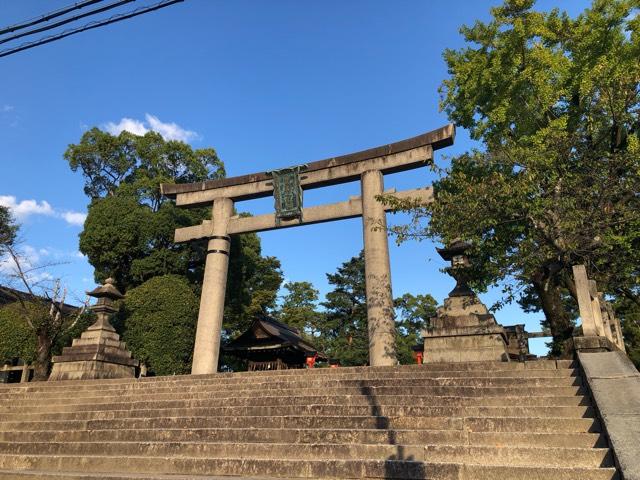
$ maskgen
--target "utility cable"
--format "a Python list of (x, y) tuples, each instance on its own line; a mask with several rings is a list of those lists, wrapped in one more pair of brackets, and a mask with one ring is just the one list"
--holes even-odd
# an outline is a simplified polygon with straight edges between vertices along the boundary
[(102, 21), (95, 21), (74, 29), (65, 31), (61, 33), (40, 39), (32, 42), (26, 43), (14, 48), (7, 49), (0, 51), (0, 58), (7, 56), (48, 43), (79, 33), (128, 19), (133, 17), (164, 8), (171, 5), (185, 1), (183, 0), (166, 0), (150, 6), (137, 9), (127, 13), (119, 14)]
[(77, 10), (100, 2), (104, 0), (86, 0), (77, 3), (43, 15), (39, 17), (17, 24), (0, 29), (0, 35), (13, 32), (22, 29), (41, 23), (45, 22), (63, 15), (72, 11)]
[(134, 1), (136, 0), (121, 0), (116, 2), (81, 14), (66, 18), (57, 22), (35, 29), (30, 30), (0, 39), (0, 45), (22, 37), (50, 30), (77, 20), (109, 10)]

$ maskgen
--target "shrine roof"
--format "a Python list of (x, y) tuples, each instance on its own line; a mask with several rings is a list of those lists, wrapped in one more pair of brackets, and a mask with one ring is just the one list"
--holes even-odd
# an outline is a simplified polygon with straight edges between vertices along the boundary
[(318, 351), (314, 346), (302, 338), (298, 329), (280, 322), (270, 317), (262, 316), (255, 319), (250, 327), (241, 335), (224, 346), (223, 350), (229, 352), (235, 352), (256, 349), (288, 347), (306, 353), (318, 352), (318, 357), (326, 360), (326, 356)]

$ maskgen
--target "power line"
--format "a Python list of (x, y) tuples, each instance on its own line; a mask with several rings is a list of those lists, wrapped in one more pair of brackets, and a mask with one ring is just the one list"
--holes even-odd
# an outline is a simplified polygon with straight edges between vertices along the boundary
[(95, 9), (86, 12), (82, 14), (72, 16), (57, 22), (38, 28), (0, 39), (0, 44), (3, 44), (13, 40), (37, 33), (53, 29), (80, 19), (109, 10), (134, 1), (136, 0), (121, 0), (114, 3)]
[(17, 47), (0, 51), (0, 58), (7, 56), (48, 43), (79, 33), (128, 19), (136, 16), (163, 8), (178, 3), (185, 1), (183, 0), (165, 0), (151, 6), (137, 9), (130, 12), (113, 16), (106, 20), (92, 22), (77, 28), (65, 31), (61, 33), (23, 44)]
[(85, 0), (77, 3), (43, 15), (21, 23), (6, 27), (0, 30), (0, 35), (13, 32), (22, 29), (41, 23), (45, 22), (63, 15), (72, 11), (77, 10), (100, 2), (104, 0)]

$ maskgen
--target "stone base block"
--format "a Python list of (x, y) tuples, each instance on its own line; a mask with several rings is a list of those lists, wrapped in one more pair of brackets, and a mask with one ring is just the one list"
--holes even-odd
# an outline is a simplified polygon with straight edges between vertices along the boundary
[(123, 365), (99, 361), (78, 361), (76, 362), (66, 362), (54, 363), (51, 375), (50, 374), (49, 381), (70, 380), (106, 379), (125, 378), (135, 378), (135, 366)]
[(574, 347), (577, 352), (583, 351), (584, 352), (599, 352), (616, 351), (618, 350), (617, 346), (605, 337), (595, 336), (580, 336), (573, 338)]
[(509, 357), (506, 349), (506, 345), (502, 335), (495, 333), (489, 334), (439, 337), (433, 336), (428, 338), (424, 338), (424, 352), (423, 363), (463, 362), (498, 361), (509, 361)]

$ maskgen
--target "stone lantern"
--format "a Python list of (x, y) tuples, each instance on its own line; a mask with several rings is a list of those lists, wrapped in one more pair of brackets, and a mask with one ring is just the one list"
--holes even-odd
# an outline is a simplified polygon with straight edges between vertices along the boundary
[(489, 361), (509, 361), (505, 329), (497, 323), (495, 318), (478, 298), (468, 285), (471, 263), (467, 253), (471, 245), (457, 239), (444, 248), (436, 249), (442, 258), (450, 262), (446, 272), (456, 279), (456, 285), (445, 300), (443, 306), (438, 307), (436, 316), (430, 319), (428, 328), (422, 331), (422, 337), (424, 341), (424, 350), (423, 363)]
[(449, 293), (449, 297), (471, 296), (475, 295), (468, 285), (468, 275), (471, 264), (467, 252), (472, 244), (456, 239), (447, 248), (436, 248), (437, 251), (444, 260), (450, 261), (451, 265), (446, 270), (456, 281), (456, 287)]
[(86, 294), (98, 299), (97, 303), (89, 308), (97, 315), (97, 320), (83, 333), (79, 339), (74, 339), (71, 347), (64, 347), (62, 355), (53, 357), (54, 366), (49, 380), (69, 380), (115, 378), (135, 378), (135, 369), (139, 363), (126, 348), (125, 343), (120, 341), (119, 336), (108, 319), (118, 310), (114, 303), (124, 297), (115, 286), (113, 279), (109, 278), (104, 284)]

